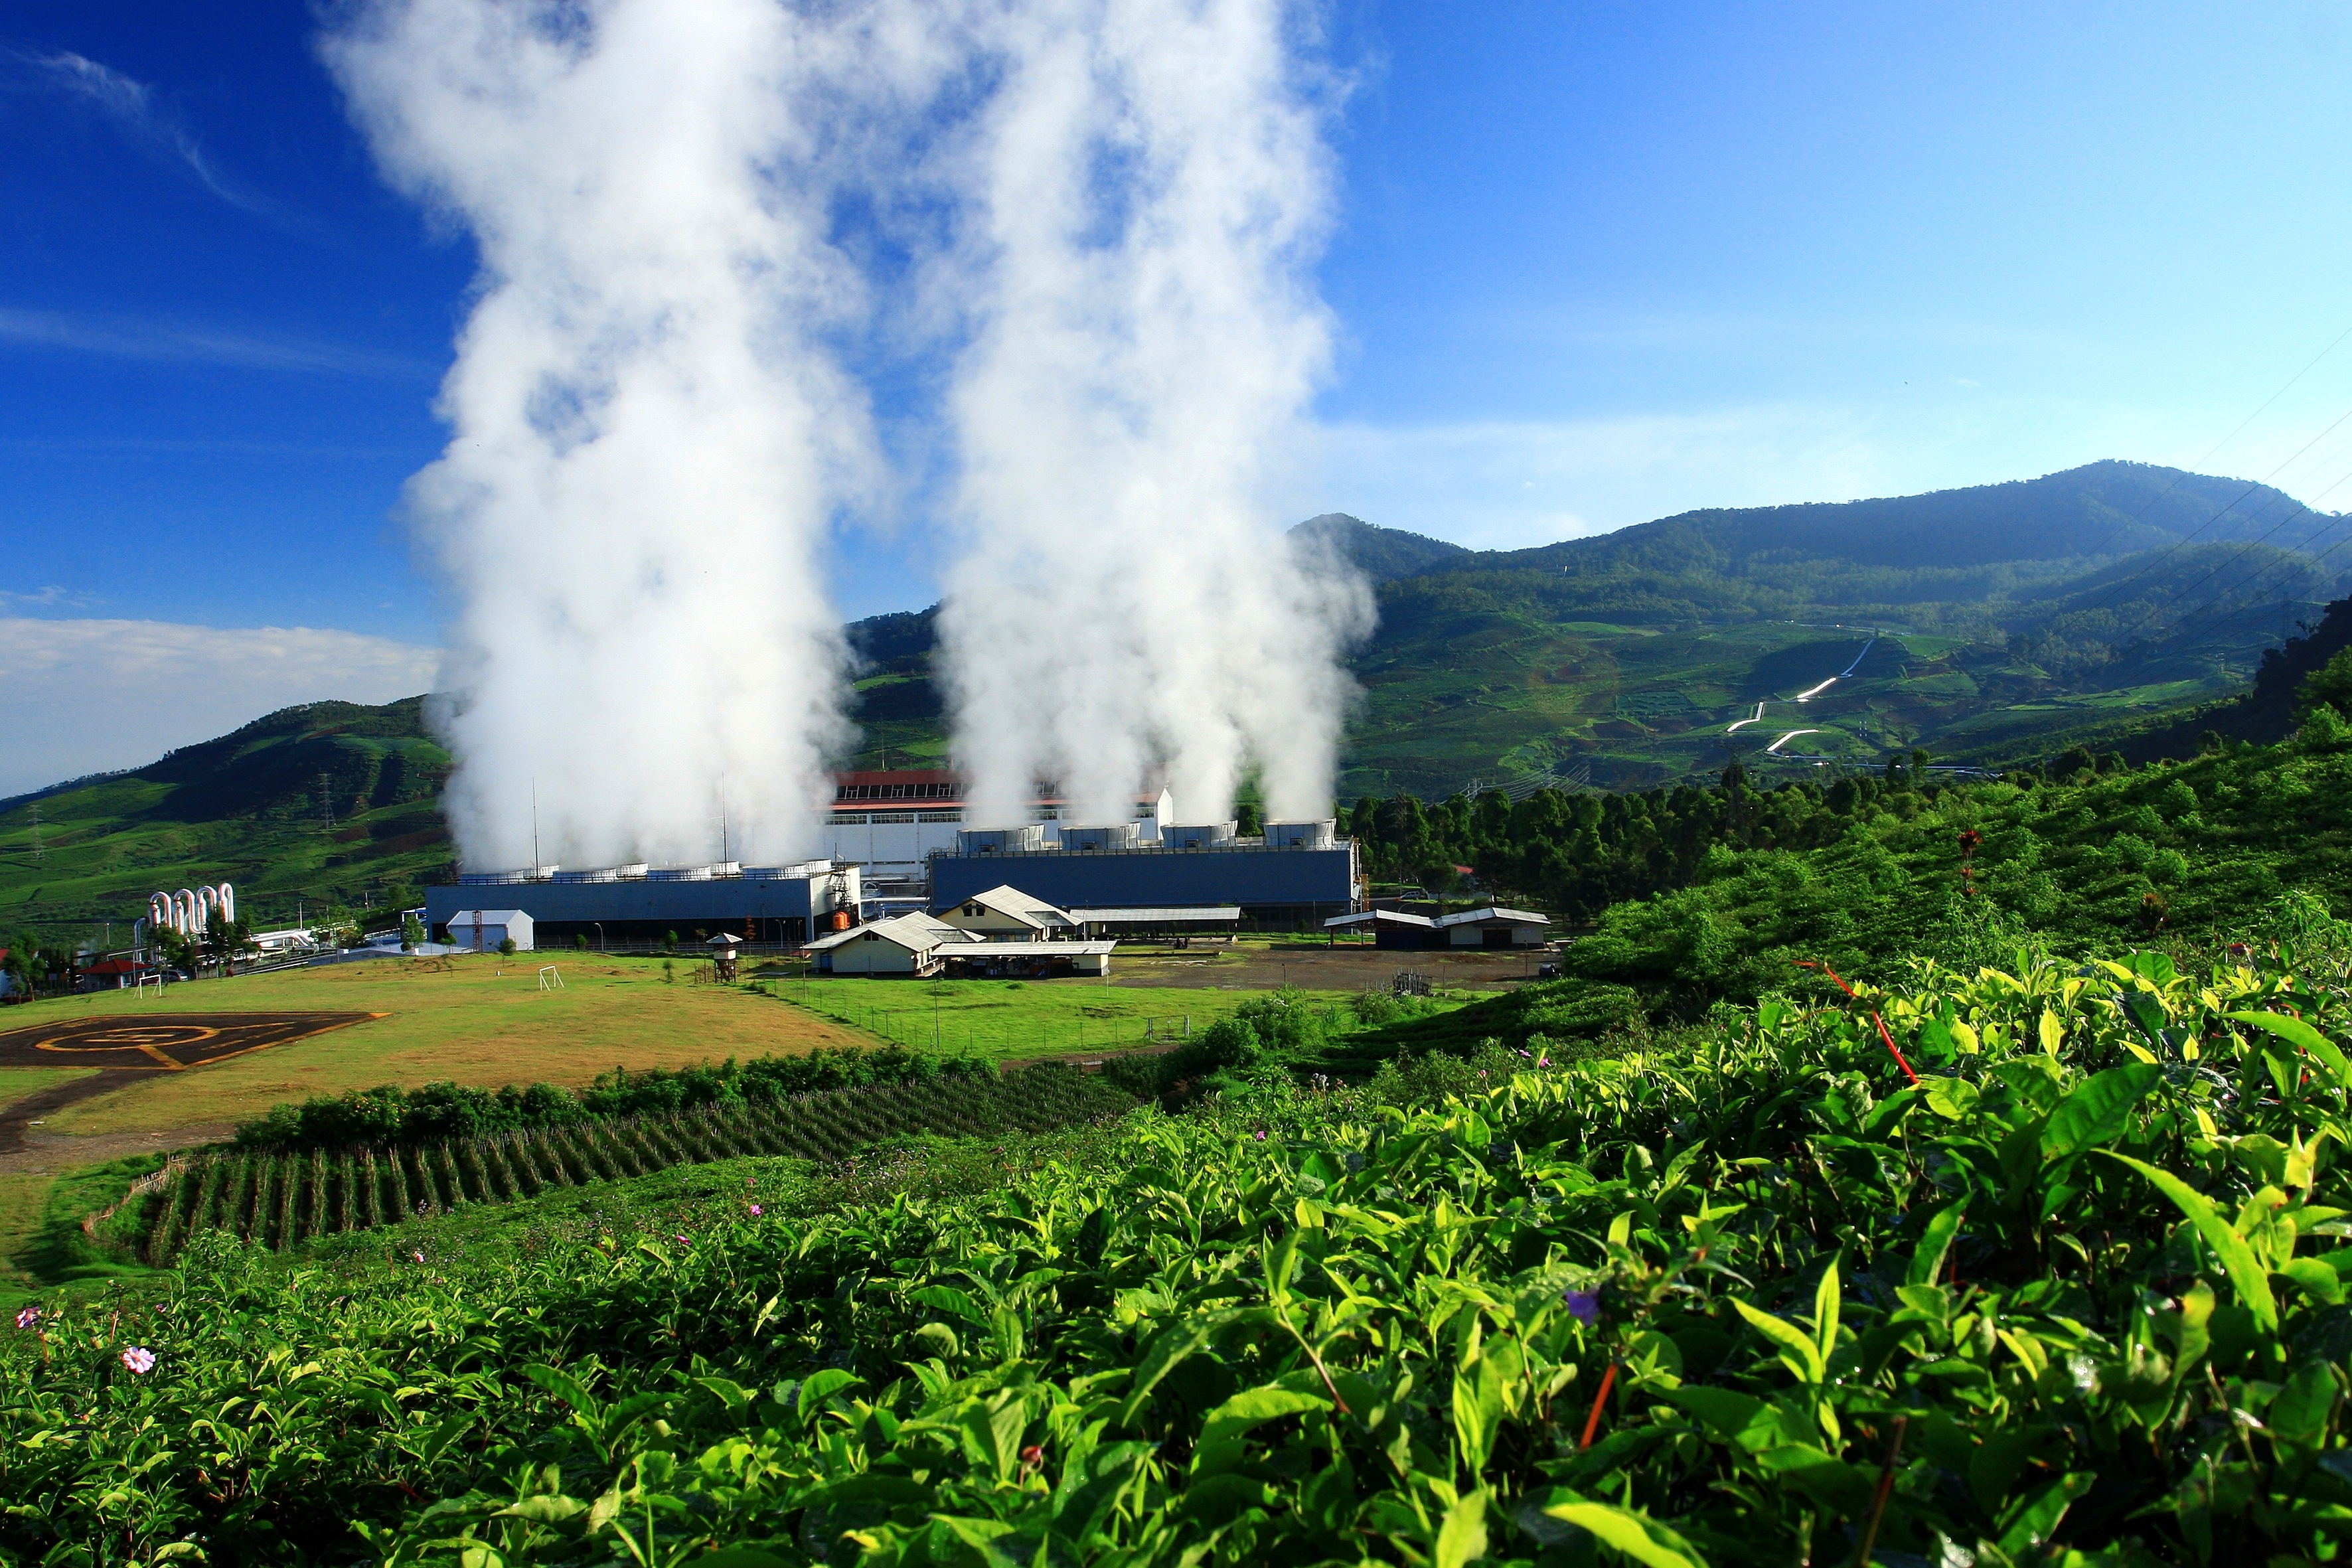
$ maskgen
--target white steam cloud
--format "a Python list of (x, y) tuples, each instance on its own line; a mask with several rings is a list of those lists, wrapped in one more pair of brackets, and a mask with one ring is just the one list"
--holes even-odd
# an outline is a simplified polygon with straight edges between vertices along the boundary
[(894, 49), (849, 22), (814, 20), (771, 0), (387, 0), (364, 7), (324, 46), (356, 116), (393, 182), (469, 228), (482, 257), (479, 292), (442, 397), (454, 437), (441, 460), (411, 482), (410, 510), (456, 592), (443, 721), (459, 761), (448, 802), (462, 859), (472, 867), (520, 864), (534, 851), (567, 863), (716, 858), (724, 813), (737, 858), (779, 860), (810, 849), (825, 757), (841, 742), (843, 648), (818, 577), (818, 551), (831, 514), (868, 459), (866, 405), (821, 338), (862, 308), (862, 283), (825, 237), (838, 83), (872, 92)]
[(960, 762), (972, 773), (971, 819), (996, 824), (1025, 820), (1033, 779), (1058, 779), (1082, 821), (1127, 820), (1139, 783), (1164, 767), (1181, 818), (1222, 816), (1247, 765), (1261, 763), (1268, 809), (1276, 817), (1320, 816), (1328, 809), (1335, 752), (1349, 689), (1337, 656), (1370, 623), (1370, 596), (1358, 578), (1292, 551), (1262, 504), (1268, 479), (1300, 448), (1300, 414), (1328, 361), (1329, 324), (1304, 274), (1328, 222), (1330, 161), (1284, 33), (1293, 16), (1282, 0), (1019, 0), (982, 12), (976, 33), (995, 52), (998, 87), (981, 109), (965, 191), (974, 208), (954, 277), (974, 325), (951, 392), (970, 552), (954, 572), (942, 616)]
[[(1252, 765), (1277, 817), (1323, 814), (1349, 689), (1338, 655), (1370, 622), (1370, 596), (1354, 575), (1293, 550), (1263, 504), (1271, 480), (1305, 450), (1300, 414), (1328, 362), (1329, 322), (1306, 276), (1328, 223), (1331, 177), (1319, 112), (1287, 40), (1288, 0), (362, 0), (325, 51), (390, 179), (475, 237), (482, 276), (442, 398), (453, 440), (410, 488), (410, 510), (455, 592), (441, 721), (459, 760), (448, 803), (464, 862), (682, 860), (714, 858), (724, 811), (736, 858), (779, 861), (810, 850), (826, 759), (842, 754), (845, 651), (818, 579), (822, 541), (835, 515), (875, 489), (879, 460), (866, 398), (831, 345), (882, 318), (900, 346), (944, 321), (959, 347), (946, 384), (962, 544), (942, 621), (959, 761), (972, 773), (974, 822), (1025, 821), (1036, 779), (1059, 779), (1085, 821), (1126, 819), (1138, 784), (1163, 769), (1188, 819), (1222, 816)], [(912, 253), (928, 298), (850, 258), (844, 224), (877, 256)]]

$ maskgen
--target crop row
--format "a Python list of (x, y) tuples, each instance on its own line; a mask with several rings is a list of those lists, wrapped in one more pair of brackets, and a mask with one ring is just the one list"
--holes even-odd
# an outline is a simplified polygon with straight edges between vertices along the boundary
[(766, 1105), (737, 1104), (670, 1115), (600, 1119), (427, 1143), (288, 1153), (224, 1148), (169, 1171), (148, 1198), (146, 1253), (152, 1262), (169, 1263), (198, 1232), (218, 1229), (278, 1251), (322, 1236), (377, 1227), (473, 1204), (509, 1203), (560, 1189), (645, 1175), (677, 1165), (751, 1155), (835, 1160), (891, 1137), (919, 1133), (961, 1136), (1040, 1131), (1125, 1110), (1134, 1100), (1112, 1085), (1070, 1068), (1046, 1065), (997, 1077), (952, 1076), (809, 1094)]

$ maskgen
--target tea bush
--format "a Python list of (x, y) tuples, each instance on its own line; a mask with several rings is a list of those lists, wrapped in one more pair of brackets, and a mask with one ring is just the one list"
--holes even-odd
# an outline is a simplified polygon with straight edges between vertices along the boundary
[(2346, 978), (2322, 932), (2305, 963), (2290, 945), (2190, 976), (2159, 952), (2078, 965), (2032, 960), (1964, 977), (1928, 964), (1898, 992), (1813, 1007), (1777, 1000), (1662, 1052), (1573, 1062), (1428, 1106), (1246, 1086), (1183, 1118), (1140, 1110), (1095, 1152), (1008, 1176), (994, 1193), (894, 1196), (791, 1216), (749, 1212), (587, 1246), (348, 1274), (207, 1240), (167, 1294), (75, 1307), (17, 1333), (0, 1363), (0, 1551), (49, 1563), (308, 1561), (322, 1556), (488, 1568), (540, 1563), (2264, 1563), (2333, 1560), (2352, 1510), (2345, 1363), (2351, 1339)]

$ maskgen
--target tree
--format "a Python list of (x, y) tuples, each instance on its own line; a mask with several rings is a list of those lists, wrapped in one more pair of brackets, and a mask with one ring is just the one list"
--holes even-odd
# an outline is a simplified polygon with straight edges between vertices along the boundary
[(202, 938), (202, 952), (206, 958), (221, 964), (225, 977), (234, 976), (234, 963), (239, 955), (255, 950), (248, 923), (243, 921), (230, 921), (216, 917), (206, 928)]
[(501, 939), (497, 950), (501, 956), (511, 957), (517, 951), (517, 944), (510, 936)]
[(2306, 712), (2322, 705), (2334, 708), (2342, 717), (2352, 718), (2352, 647), (2338, 651), (2325, 664), (2306, 677), (2299, 689), (2300, 705)]
[(413, 951), (423, 944), (425, 940), (425, 932), (422, 924), (413, 913), (404, 913), (402, 927), (403, 951)]

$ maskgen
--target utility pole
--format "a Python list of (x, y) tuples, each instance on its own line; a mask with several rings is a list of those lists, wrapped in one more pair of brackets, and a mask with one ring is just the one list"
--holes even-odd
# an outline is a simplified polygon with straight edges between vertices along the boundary
[(37, 862), (42, 860), (45, 857), (37, 802), (32, 806), (33, 857)]
[(331, 832), (335, 826), (331, 806), (329, 774), (323, 772), (317, 775), (322, 816), (322, 830)]

